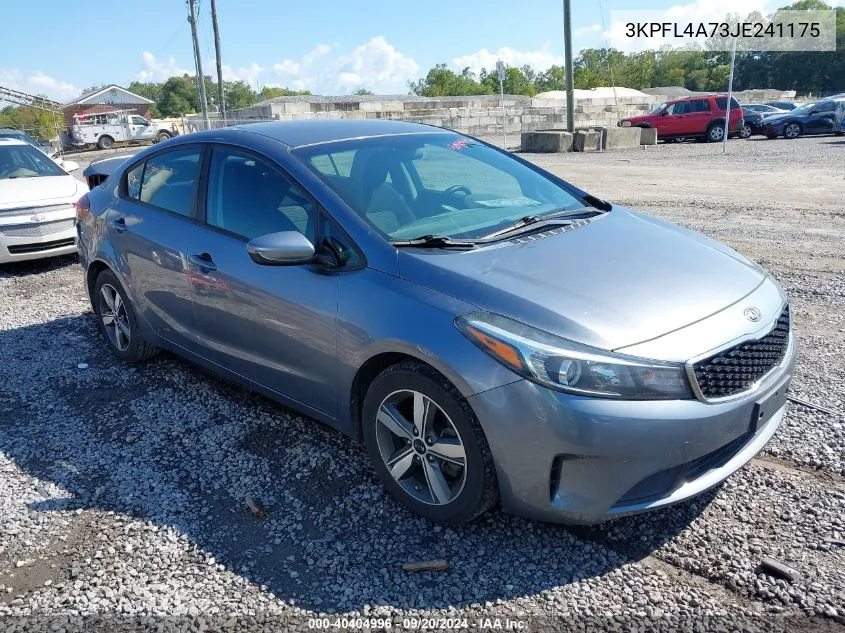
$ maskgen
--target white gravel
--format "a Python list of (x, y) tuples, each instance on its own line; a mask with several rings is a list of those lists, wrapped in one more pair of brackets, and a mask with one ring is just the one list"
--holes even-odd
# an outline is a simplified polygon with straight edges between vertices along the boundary
[[(464, 618), (478, 630), (476, 618), (520, 619), (531, 630), (840, 630), (845, 621), (845, 548), (825, 539), (845, 539), (845, 418), (790, 404), (782, 428), (764, 454), (718, 489), (673, 508), (592, 528), (569, 528), (526, 521), (495, 512), (470, 526), (443, 529), (408, 515), (385, 495), (359, 447), (338, 433), (166, 355), (135, 368), (117, 364), (96, 332), (75, 260), (64, 259), (0, 268), (0, 630), (295, 630), (307, 628), (309, 616), (391, 618), (398, 629), (408, 617)], [(845, 186), (830, 139), (803, 139), (798, 142), (731, 142), (727, 161), (705, 144), (659, 146), (645, 151), (532, 158), (605, 197), (648, 210), (724, 240), (765, 263), (789, 291), (801, 350), (793, 394), (841, 411), (845, 408), (844, 214), (828, 189)], [(762, 557), (772, 557), (799, 570), (793, 583), (760, 572)], [(401, 563), (441, 558), (451, 561), (447, 572), (406, 574)], [(269, 513), (266, 519), (254, 518), (243, 501), (253, 495)], [(726, 174), (735, 180), (737, 189), (723, 190)], [(793, 182), (814, 184), (796, 192)]]

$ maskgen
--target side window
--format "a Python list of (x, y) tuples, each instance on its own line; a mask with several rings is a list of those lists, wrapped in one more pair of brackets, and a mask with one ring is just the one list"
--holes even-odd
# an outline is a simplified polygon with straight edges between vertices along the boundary
[(315, 168), (320, 172), (326, 175), (333, 176), (350, 177), (352, 166), (356, 150), (348, 150), (329, 154), (322, 154), (313, 156), (310, 161)]
[(705, 99), (698, 99), (689, 102), (690, 110), (691, 113), (704, 112), (708, 112), (710, 109), (710, 105), (709, 100)]
[(138, 125), (146, 126), (147, 125), (147, 121), (143, 117), (135, 115), (134, 116), (133, 114), (132, 119), (133, 124)]
[(836, 108), (835, 102), (826, 102), (819, 104), (812, 109), (816, 112), (834, 112)]
[(145, 163), (141, 163), (127, 172), (126, 179), (126, 186), (127, 196), (131, 199), (136, 200), (140, 199), (141, 186), (144, 167)]
[(246, 239), (251, 239), (266, 234), (285, 231), (299, 231), (313, 243), (315, 239), (316, 210), (306, 195), (274, 166), (249, 154), (227, 149), (215, 149), (212, 155), (209, 175), (206, 220), (209, 225), (231, 232)]
[[(182, 150), (175, 150), (151, 158), (146, 162), (140, 184), (139, 200), (167, 211), (186, 217), (192, 216), (195, 186), (198, 178), (201, 150), (194, 148)], [(132, 183), (128, 178), (127, 192), (132, 198)]]
[[(715, 97), (716, 104), (718, 109), (724, 111), (727, 105), (727, 97)], [(736, 109), (741, 107), (739, 103), (736, 99), (732, 97), (731, 100), (731, 109)]]
[(672, 115), (685, 114), (688, 112), (688, 102), (676, 102), (670, 106), (668, 110), (668, 114)]

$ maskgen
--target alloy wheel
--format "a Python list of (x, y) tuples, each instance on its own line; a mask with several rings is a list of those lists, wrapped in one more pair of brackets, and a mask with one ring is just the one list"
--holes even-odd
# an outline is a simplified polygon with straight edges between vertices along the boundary
[(745, 139), (749, 138), (752, 134), (751, 127), (748, 125), (744, 125), (740, 132), (740, 134), (741, 138)]
[(383, 400), (377, 412), (376, 436), (379, 453), (387, 469), (395, 481), (414, 499), (430, 505), (446, 505), (459, 496), (466, 482), (466, 452), (457, 429), (449, 417), (436, 402), (421, 392), (413, 390), (402, 390), (391, 393)]
[(99, 314), (110, 342), (118, 351), (124, 351), (128, 349), (131, 343), (131, 329), (125, 305), (119, 293), (111, 284), (103, 284), (101, 288), (99, 306)]
[(712, 141), (721, 141), (724, 136), (724, 128), (718, 125), (714, 125), (709, 132), (709, 136)]
[(799, 125), (795, 123), (790, 123), (792, 124), (787, 125), (784, 131), (785, 137), (790, 139), (797, 138), (800, 134), (801, 130)]

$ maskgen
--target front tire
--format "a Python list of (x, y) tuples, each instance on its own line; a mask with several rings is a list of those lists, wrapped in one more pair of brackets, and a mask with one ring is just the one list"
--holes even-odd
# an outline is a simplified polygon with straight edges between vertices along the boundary
[(784, 137), (788, 139), (795, 139), (801, 136), (802, 133), (802, 129), (800, 124), (794, 122), (787, 124), (784, 128)]
[(466, 401), (451, 383), (428, 366), (415, 362), (404, 362), (388, 368), (376, 377), (369, 387), (363, 403), (362, 422), (364, 442), (371, 462), (387, 491), (399, 502), (414, 513), (434, 522), (452, 524), (468, 522), (486, 512), (498, 500), (498, 486), (491, 453), (478, 419)]
[(98, 275), (94, 287), (93, 302), (99, 328), (114, 354), (123, 362), (134, 363), (149, 359), (157, 353), (158, 349), (143, 339), (140, 334), (134, 310), (122, 286), (115, 275), (108, 269)]
[(159, 143), (167, 140), (171, 138), (171, 136), (169, 133), (162, 131), (157, 134), (156, 139), (156, 143)]
[(748, 125), (744, 125), (741, 129), (739, 135), (742, 139), (748, 139), (752, 135), (752, 131), (750, 126)]

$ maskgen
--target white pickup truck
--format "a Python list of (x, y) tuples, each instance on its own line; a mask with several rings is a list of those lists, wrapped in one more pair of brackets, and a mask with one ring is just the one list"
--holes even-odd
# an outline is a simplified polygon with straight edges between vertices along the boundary
[(109, 149), (117, 142), (140, 142), (149, 141), (155, 143), (165, 140), (177, 134), (174, 130), (154, 124), (143, 117), (124, 111), (115, 111), (84, 115), (74, 115), (74, 123), (69, 130), (72, 143), (78, 147), (85, 147), (96, 146), (101, 149)]

